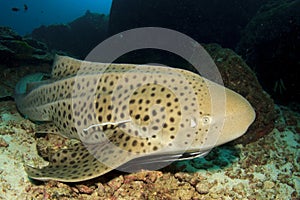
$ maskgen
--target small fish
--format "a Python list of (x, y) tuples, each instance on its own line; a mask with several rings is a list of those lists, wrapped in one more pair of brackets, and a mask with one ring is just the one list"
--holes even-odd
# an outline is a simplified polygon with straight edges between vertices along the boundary
[(11, 8), (11, 10), (15, 12), (21, 11), (20, 10), (20, 9), (16, 7)]
[[(50, 79), (32, 83), (28, 83), (27, 92), (16, 94), (15, 99), (19, 111), (25, 116), (34, 121), (45, 121), (36, 132), (56, 133), (68, 138), (79, 140), (74, 145), (53, 154), (49, 161), (49, 165), (40, 169), (26, 165), (25, 169), (29, 177), (39, 180), (55, 180), (67, 182), (74, 182), (86, 180), (100, 176), (116, 168), (127, 170), (132, 168), (136, 169), (146, 167), (152, 164), (158, 165), (178, 160), (189, 159), (206, 155), (212, 148), (235, 139), (244, 134), (255, 118), (255, 112), (247, 100), (233, 91), (191, 72), (185, 70), (167, 67), (147, 65), (96, 63), (78, 60), (64, 56), (56, 56)], [(221, 101), (223, 96), (226, 101)]]
[(28, 9), (28, 8), (27, 4), (24, 4), (24, 11), (27, 11)]

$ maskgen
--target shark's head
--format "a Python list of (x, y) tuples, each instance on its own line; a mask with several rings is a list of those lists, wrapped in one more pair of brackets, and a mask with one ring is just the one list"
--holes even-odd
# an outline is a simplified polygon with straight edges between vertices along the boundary
[(241, 136), (246, 132), (250, 125), (254, 122), (256, 114), (253, 108), (250, 104), (244, 97), (237, 93), (231, 90), (213, 82), (206, 80), (210, 93), (211, 98), (206, 98), (206, 100), (211, 102), (205, 102), (206, 105), (211, 105), (211, 107), (207, 107), (208, 110), (205, 112), (209, 113), (210, 120), (209, 121), (209, 125), (211, 132), (208, 131), (207, 138), (209, 138), (205, 148), (209, 148), (212, 146), (218, 146), (231, 141)]
[(241, 136), (246, 132), (250, 125), (254, 122), (256, 114), (253, 108), (247, 100), (243, 97), (237, 93), (231, 90), (227, 89), (225, 89), (225, 95), (226, 99), (225, 108), (225, 113), (224, 124), (220, 135), (217, 141), (217, 145), (220, 145), (226, 143), (235, 139)]

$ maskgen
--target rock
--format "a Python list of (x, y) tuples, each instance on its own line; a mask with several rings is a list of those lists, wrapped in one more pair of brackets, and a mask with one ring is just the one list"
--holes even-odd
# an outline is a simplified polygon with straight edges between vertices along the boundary
[[(0, 43), (0, 55), (11, 55), (11, 57), (14, 53), (12, 50), (5, 46)], [(0, 56), (1, 57), (5, 58), (4, 57), (4, 56)], [(3, 62), (3, 61), (1, 58), (2, 62)]]
[(242, 37), (237, 47), (237, 52), (243, 56), (249, 66), (254, 69), (258, 75), (258, 77), (266, 91), (272, 95), (277, 102), (282, 103), (286, 103), (290, 101), (299, 102), (300, 98), (300, 91), (299, 93), (300, 83), (298, 80), (298, 71), (300, 67), (300, 11), (300, 0), (275, 0), (271, 1), (261, 8), (248, 24), (243, 32)]
[(272, 131), (274, 127), (275, 113), (274, 102), (270, 97), (263, 89), (257, 79), (254, 73), (247, 65), (240, 56), (237, 55), (233, 50), (221, 48), (219, 45), (213, 44), (209, 45), (204, 45), (204, 47), (208, 52), (215, 62), (220, 72), (225, 86), (235, 91), (245, 97), (251, 104), (254, 108), (256, 113), (256, 118), (254, 122), (247, 131), (245, 135), (234, 141), (234, 143), (239, 143), (246, 144), (257, 140)]
[(80, 193), (87, 194), (92, 194), (94, 190), (91, 188), (85, 185), (81, 184), (77, 185), (76, 186), (76, 187)]
[(28, 37), (23, 39), (25, 40), (24, 41), (31, 46), (37, 49), (44, 51), (48, 51), (48, 48), (46, 44), (32, 38)]
[(2, 138), (0, 138), (0, 147), (7, 147), (10, 145)]
[(26, 42), (21, 40), (6, 40), (2, 41), (1, 40), (1, 44), (8, 48), (9, 49), (13, 51), (14, 55), (14, 57), (18, 59), (22, 59), (25, 60), (30, 58), (32, 54), (34, 54), (36, 50)]
[(78, 58), (83, 59), (86, 57), (89, 52), (107, 37), (107, 29), (108, 19), (106, 15), (93, 13), (87, 11), (84, 16), (82, 16), (67, 24), (54, 25), (46, 26), (42, 26), (36, 29), (34, 29), (31, 35), (34, 39), (41, 41), (48, 45), (51, 50), (58, 50), (63, 51)]
[(199, 183), (196, 185), (196, 189), (198, 193), (199, 191), (199, 194), (208, 194), (209, 192), (209, 186), (207, 184)]
[(275, 183), (271, 181), (265, 181), (263, 187), (265, 189), (272, 189), (275, 185)]
[[(50, 53), (46, 45), (41, 42), (35, 40), (31, 38), (23, 38), (15, 33), (11, 28), (7, 27), (0, 27), (0, 98), (4, 98), (9, 96), (13, 96), (15, 86), (19, 79), (24, 76), (31, 73), (40, 72), (49, 72), (50, 66), (54, 57), (54, 54)], [(22, 69), (19, 67), (22, 66)]]
[(0, 27), (0, 41), (3, 40), (20, 40), (21, 38), (21, 36), (20, 36), (10, 28), (8, 27)]
[(42, 62), (49, 63), (53, 59), (53, 55), (48, 52), (46, 45), (34, 40), (30, 38), (23, 38), (15, 33), (13, 30), (7, 27), (0, 27), (0, 65), (4, 65), (8, 67), (15, 67), (19, 66), (23, 64), (32, 64), (38, 62)]
[(50, 73), (50, 71), (51, 67), (49, 63), (45, 63), (41, 62), (38, 64), (22, 64), (22, 67), (16, 67), (8, 68), (8, 66), (2, 65), (2, 67), (0, 63), (0, 100), (4, 100), (8, 97), (12, 97), (14, 94), (15, 88), (20, 79), (25, 76), (29, 74), (32, 74), (38, 72)]
[(235, 47), (240, 38), (240, 32), (246, 25), (257, 10), (266, 0), (246, 0), (242, 1), (228, 0), (217, 0), (213, 1), (209, 0), (193, 0), (189, 1), (175, 0), (170, 1), (168, 0), (149, 0), (145, 1), (141, 0), (133, 0), (129, 1), (123, 0), (114, 0), (112, 4), (110, 16), (109, 29), (110, 35), (118, 33), (132, 28), (152, 26), (168, 28), (179, 31), (186, 34), (201, 43), (218, 43), (226, 47)]

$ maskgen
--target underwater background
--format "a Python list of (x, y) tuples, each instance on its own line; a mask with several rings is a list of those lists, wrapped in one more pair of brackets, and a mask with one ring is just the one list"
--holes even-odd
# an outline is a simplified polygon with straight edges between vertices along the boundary
[(112, 0), (104, 0), (100, 1), (88, 0), (85, 1), (81, 0), (74, 1), (70, 0), (58, 1), (60, 0), (47, 1), (43, 1), (35, 0), (27, 1), (13, 0), (11, 1), (1, 1), (1, 5), (0, 22), (1, 26), (8, 26), (15, 30), (19, 34), (23, 36), (32, 32), (32, 30), (42, 25), (62, 24), (70, 22), (82, 15), (88, 10), (101, 14), (109, 14), (110, 9)]
[[(187, 0), (90, 0), (86, 1), (60, 0), (0, 0), (0, 7), (0, 135), (0, 199), (295, 199), (300, 199), (300, 114), (300, 83), (299, 79), (300, 57), (300, 0)], [(21, 116), (16, 108), (13, 96), (17, 82), (26, 75), (38, 72), (50, 73), (55, 54), (66, 55), (83, 60), (93, 48), (106, 39), (120, 32), (139, 27), (162, 27), (178, 31), (189, 36), (201, 44), (214, 60), (221, 74), (225, 86), (244, 96), (252, 105), (256, 113), (256, 119), (243, 136), (230, 143), (214, 149), (205, 157), (176, 162), (161, 171), (146, 171), (129, 174), (113, 171), (93, 180), (72, 184), (68, 184), (54, 181), (46, 182), (36, 182), (28, 179), (23, 167), (24, 159), (36, 163), (42, 162), (37, 154), (36, 148), (42, 150), (41, 144), (50, 151), (66, 144), (66, 139), (49, 136), (44, 140), (35, 136), (35, 123)], [(187, 61), (169, 52), (152, 49), (132, 51), (120, 57), (114, 62), (138, 64), (155, 63), (195, 71)]]

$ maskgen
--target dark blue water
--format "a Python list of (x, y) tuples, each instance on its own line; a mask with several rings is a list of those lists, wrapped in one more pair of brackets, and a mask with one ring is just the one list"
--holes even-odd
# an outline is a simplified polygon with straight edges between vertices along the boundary
[[(45, 25), (65, 23), (69, 22), (80, 16), (84, 15), (87, 10), (98, 13), (108, 14), (110, 10), (112, 0), (26, 0), (0, 0), (0, 26), (7, 26), (11, 27), (20, 34), (23, 35), (30, 33), (33, 29), (38, 27), (41, 25)], [(12, 8), (19, 9), (18, 11), (13, 11)], [(25, 4), (28, 8), (27, 11), (24, 7)]]

